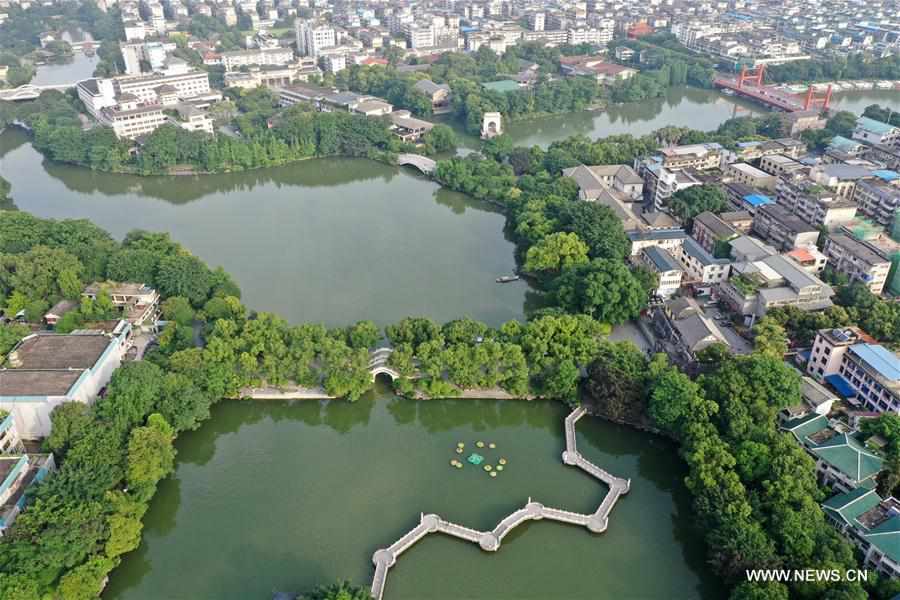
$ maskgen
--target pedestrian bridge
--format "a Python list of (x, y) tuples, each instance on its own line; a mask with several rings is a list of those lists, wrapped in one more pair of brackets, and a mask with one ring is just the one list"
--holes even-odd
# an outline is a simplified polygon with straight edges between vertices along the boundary
[(609, 489), (602, 502), (592, 514), (585, 514), (546, 506), (529, 498), (526, 504), (503, 518), (491, 531), (480, 531), (442, 519), (439, 515), (421, 513), (419, 523), (388, 547), (377, 550), (372, 557), (375, 570), (371, 587), (372, 598), (382, 600), (388, 572), (395, 564), (400, 555), (430, 533), (438, 533), (477, 545), (485, 552), (498, 551), (505, 536), (516, 527), (527, 522), (544, 519), (583, 527), (593, 533), (602, 533), (607, 529), (609, 514), (619, 498), (630, 490), (630, 480), (614, 476), (587, 460), (578, 452), (574, 425), (587, 413), (583, 407), (578, 407), (564, 420), (566, 449), (562, 454), (563, 463), (576, 467), (605, 484)]
[(0, 90), (0, 100), (9, 101), (21, 101), (37, 99), (43, 91), (52, 90), (64, 91), (75, 87), (77, 83), (49, 85), (34, 85), (30, 84), (24, 84), (16, 88)]
[(398, 167), (406, 165), (412, 166), (418, 169), (424, 174), (431, 175), (435, 171), (437, 162), (427, 157), (421, 155), (405, 153), (398, 155), (397, 160)]
[(373, 381), (380, 374), (387, 374), (393, 381), (401, 377), (400, 373), (398, 372), (389, 365), (389, 359), (394, 349), (387, 347), (382, 347), (370, 352), (370, 358), (368, 368), (372, 376)]

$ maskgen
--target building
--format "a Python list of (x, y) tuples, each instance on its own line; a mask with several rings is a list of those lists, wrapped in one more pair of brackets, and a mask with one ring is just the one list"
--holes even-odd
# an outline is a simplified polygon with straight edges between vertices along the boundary
[(302, 56), (306, 56), (317, 57), (325, 48), (334, 48), (337, 44), (336, 32), (333, 27), (327, 24), (301, 19), (297, 19), (295, 24), (296, 44), (298, 53)]
[(715, 255), (719, 248), (721, 254), (725, 244), (741, 234), (735, 227), (728, 223), (712, 212), (706, 211), (694, 217), (692, 231), (692, 237), (708, 252)]
[(725, 280), (729, 277), (731, 260), (727, 258), (716, 258), (706, 250), (695, 240), (687, 237), (680, 248), (680, 252), (676, 254), (686, 273), (685, 282), (700, 288), (708, 288)]
[(87, 110), (87, 112), (97, 119), (102, 109), (106, 108), (113, 107), (117, 104), (116, 97), (116, 90), (112, 79), (101, 79), (93, 78), (78, 82), (76, 89), (79, 98)]
[(891, 261), (877, 247), (844, 234), (834, 234), (827, 237), (823, 250), (828, 259), (828, 263), (836, 272), (844, 274), (852, 281), (859, 281), (866, 285), (873, 294), (880, 295), (884, 288), (891, 266)]
[(91, 284), (84, 289), (82, 296), (95, 300), (99, 294), (107, 294), (114, 306), (120, 309), (122, 318), (135, 327), (144, 327), (154, 325), (159, 316), (160, 295), (156, 290), (142, 283), (127, 283), (105, 282)]
[(782, 206), (777, 204), (770, 204), (759, 207), (754, 217), (752, 230), (763, 239), (781, 251), (787, 251), (800, 247), (815, 246), (819, 236), (819, 230), (802, 219), (794, 215)]
[(661, 309), (653, 309), (652, 314), (652, 322), (661, 339), (667, 340), (667, 353), (672, 359), (685, 366), (695, 362), (699, 352), (715, 344), (720, 344), (729, 349), (729, 343), (717, 325), (707, 317), (694, 299), (690, 297), (678, 297), (667, 301)]
[(776, 187), (776, 199), (778, 204), (784, 207), (808, 223), (813, 225), (830, 229), (853, 220), (856, 216), (857, 206), (855, 202), (845, 198), (802, 176), (796, 177), (785, 176), (779, 178)]
[(812, 413), (804, 417), (789, 420), (782, 424), (781, 429), (791, 434), (816, 461), (816, 473), (821, 484), (846, 492), (861, 487), (875, 487), (875, 477), (882, 468), (884, 460), (867, 449), (853, 436), (836, 430), (831, 427), (826, 416)]
[(732, 163), (727, 166), (725, 174), (737, 182), (752, 187), (771, 191), (775, 189), (776, 176), (756, 168), (746, 163)]
[(429, 98), (432, 104), (432, 112), (435, 114), (440, 114), (448, 112), (452, 110), (450, 104), (450, 86), (447, 84), (437, 84), (428, 79), (418, 80), (414, 85), (415, 89)]
[[(892, 226), (896, 220), (897, 209), (900, 204), (900, 179), (892, 176), (888, 178), (880, 177), (858, 181), (853, 193), (853, 202), (858, 206), (859, 210), (883, 226)], [(894, 173), (892, 170), (886, 173)]]
[(668, 251), (663, 248), (655, 246), (651, 246), (642, 249), (640, 255), (643, 262), (649, 269), (658, 275), (658, 284), (653, 295), (663, 298), (669, 298), (680, 289), (682, 281), (683, 271), (681, 266)]
[(657, 210), (662, 210), (671, 196), (678, 191), (697, 185), (701, 185), (702, 181), (686, 170), (671, 170), (663, 167), (661, 157), (652, 157), (640, 162), (637, 167), (637, 171), (644, 180), (644, 197)]
[(92, 403), (120, 364), (125, 353), (131, 345), (131, 325), (123, 320), (110, 335), (91, 331), (68, 334), (37, 333), (30, 335), (20, 341), (8, 356), (0, 372), (0, 408), (12, 414), (16, 426), (23, 439), (36, 439), (48, 436), (51, 427), (50, 412), (58, 405), (67, 401)]
[(199, 97), (210, 94), (211, 90), (208, 75), (205, 71), (188, 71), (190, 72), (167, 75), (153, 75), (137, 77), (117, 78), (113, 79), (117, 95), (131, 94), (143, 103), (149, 103), (157, 101), (159, 95), (156, 89), (162, 86), (167, 86), (172, 89), (179, 99), (185, 99)]
[(808, 246), (806, 247), (798, 247), (786, 253), (786, 256), (790, 258), (808, 272), (815, 275), (820, 274), (824, 269), (828, 261), (827, 257), (823, 254), (814, 246)]
[(148, 104), (139, 104), (136, 98), (129, 94), (119, 96), (119, 102), (115, 107), (105, 108), (101, 111), (99, 120), (112, 128), (117, 138), (133, 139), (151, 133), (168, 121), (168, 117), (163, 113), (163, 105), (158, 103)]
[(852, 135), (853, 139), (872, 145), (880, 144), (887, 145), (896, 145), (900, 138), (900, 128), (866, 117), (859, 117)]
[(810, 171), (810, 179), (815, 183), (825, 187), (839, 197), (845, 199), (852, 198), (856, 184), (861, 180), (873, 177), (871, 170), (861, 166), (852, 164), (826, 164), (813, 167)]
[[(39, 454), (30, 453), (26, 454), (0, 455), (0, 537), (4, 536), (6, 532), (26, 505), (26, 492), (30, 486), (43, 480), (51, 471), (55, 470), (55, 462), (52, 454)], [(6, 415), (4, 423), (11, 419), (11, 415)]]
[(222, 63), (227, 71), (237, 70), (241, 67), (254, 65), (259, 66), (279, 66), (286, 65), (292, 62), (294, 58), (294, 52), (289, 48), (276, 48), (272, 49), (255, 49), (239, 51), (225, 52), (221, 56)]
[(64, 315), (78, 307), (78, 303), (67, 299), (63, 299), (54, 304), (47, 313), (44, 314), (44, 322), (49, 326), (55, 326)]
[(432, 123), (413, 117), (409, 111), (405, 110), (393, 111), (390, 115), (392, 133), (403, 141), (409, 143), (417, 143), (421, 142), (424, 135), (434, 127)]
[(711, 169), (720, 168), (724, 155), (724, 150), (719, 143), (705, 143), (664, 148), (660, 152), (662, 159), (662, 166), (668, 169), (694, 169), (699, 171)]
[(781, 306), (794, 306), (805, 311), (822, 310), (833, 305), (831, 299), (835, 291), (815, 275), (809, 273), (788, 257), (780, 255), (772, 255), (757, 260), (745, 262), (737, 262), (731, 265), (731, 278), (719, 285), (719, 298), (728, 305), (731, 310), (744, 316), (747, 323), (751, 324), (758, 318), (764, 316), (769, 309)]
[(804, 172), (807, 168), (805, 165), (789, 157), (782, 154), (773, 154), (764, 156), (760, 160), (760, 169), (777, 177), (782, 177), (793, 176)]
[(672, 228), (670, 229), (649, 230), (641, 231), (627, 231), (626, 234), (629, 238), (631, 242), (631, 256), (638, 256), (643, 249), (654, 246), (666, 249), (671, 255), (675, 256), (681, 252), (681, 246), (688, 237), (683, 229), (679, 228)]
[(870, 411), (900, 413), (900, 359), (869, 336), (857, 328), (848, 327), (840, 329), (825, 329), (818, 332), (811, 351), (807, 372), (818, 380), (827, 382), (853, 404)]
[(821, 504), (827, 521), (833, 526), (859, 550), (863, 557), (863, 565), (888, 578), (900, 577), (900, 502), (891, 497), (883, 500), (872, 486), (862, 486), (836, 494)]
[(605, 191), (615, 190), (631, 201), (637, 201), (642, 197), (644, 180), (628, 165), (602, 165), (590, 166), (580, 165), (575, 167), (564, 169), (563, 175), (574, 179), (579, 187), (579, 198), (583, 200), (594, 201)]

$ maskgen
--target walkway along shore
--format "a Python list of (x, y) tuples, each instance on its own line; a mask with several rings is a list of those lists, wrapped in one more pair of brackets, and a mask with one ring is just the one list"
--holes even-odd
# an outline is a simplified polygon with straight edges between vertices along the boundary
[(575, 424), (587, 413), (583, 407), (578, 407), (565, 418), (566, 450), (561, 454), (564, 464), (577, 467), (606, 484), (610, 488), (597, 510), (591, 514), (578, 513), (546, 506), (529, 498), (525, 506), (506, 516), (491, 531), (480, 531), (447, 521), (435, 514), (420, 514), (420, 523), (389, 546), (376, 551), (372, 558), (375, 568), (371, 589), (374, 600), (382, 600), (388, 572), (396, 563), (398, 557), (429, 533), (440, 533), (479, 545), (482, 550), (491, 552), (499, 550), (503, 538), (517, 526), (527, 521), (545, 519), (582, 526), (594, 533), (603, 533), (607, 528), (609, 515), (617, 500), (630, 489), (630, 480), (616, 477), (584, 458), (577, 450)]

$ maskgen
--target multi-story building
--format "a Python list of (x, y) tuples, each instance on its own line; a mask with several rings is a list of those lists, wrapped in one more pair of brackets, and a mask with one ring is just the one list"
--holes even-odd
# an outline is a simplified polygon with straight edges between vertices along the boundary
[(706, 288), (724, 281), (728, 278), (730, 272), (731, 260), (727, 258), (716, 258), (691, 237), (685, 239), (680, 249), (676, 256), (682, 265), (685, 271), (684, 283), (689, 283), (698, 288)]
[(859, 181), (855, 187), (853, 195), (853, 199), (859, 210), (882, 225), (891, 227), (895, 221), (900, 200), (900, 179), (894, 178), (889, 182), (881, 178), (874, 178), (866, 180)]
[(766, 241), (781, 251), (788, 251), (795, 248), (815, 245), (819, 235), (818, 229), (790, 212), (782, 206), (777, 204), (769, 204), (759, 208), (753, 219), (753, 231)]
[(820, 382), (826, 381), (826, 377), (838, 373), (847, 349), (852, 345), (860, 343), (875, 344), (876, 340), (858, 327), (846, 327), (837, 329), (822, 329), (818, 331), (810, 351), (810, 357), (807, 363), (806, 370), (813, 377)]
[(805, 171), (807, 167), (801, 163), (787, 156), (780, 154), (774, 154), (765, 156), (760, 159), (760, 169), (777, 177), (791, 176)]
[(76, 85), (76, 90), (79, 98), (84, 105), (86, 109), (94, 118), (98, 118), (102, 109), (115, 106), (117, 104), (116, 97), (116, 90), (112, 79), (98, 79), (94, 78), (81, 81)]
[(113, 79), (116, 95), (131, 94), (143, 103), (154, 103), (158, 98), (157, 88), (164, 85), (173, 88), (178, 98), (183, 99), (198, 97), (210, 94), (210, 89), (208, 73), (204, 71), (188, 71), (190, 72), (168, 75), (153, 75), (137, 77), (123, 77)]
[(872, 145), (879, 144), (890, 145), (896, 145), (900, 139), (900, 128), (866, 117), (859, 117), (852, 135), (853, 139)]
[(333, 47), (337, 45), (335, 29), (327, 24), (302, 19), (298, 19), (295, 24), (296, 42), (298, 53), (302, 56), (308, 56), (317, 57), (324, 49)]
[(730, 177), (737, 182), (752, 187), (771, 191), (775, 189), (776, 176), (745, 163), (731, 163), (726, 168), (726, 175)]
[[(834, 495), (821, 505), (827, 521), (833, 526), (858, 549), (864, 558), (863, 562), (865, 566), (888, 578), (900, 577), (900, 507), (900, 503), (892, 497), (881, 499), (873, 485), (859, 487)], [(869, 457), (863, 457), (869, 462)]]
[(637, 201), (642, 197), (644, 181), (629, 165), (600, 165), (592, 166), (581, 165), (563, 170), (563, 175), (574, 179), (579, 187), (579, 199), (593, 201), (597, 199), (603, 191), (612, 190), (619, 192), (632, 201)]
[(849, 164), (826, 164), (813, 167), (810, 171), (810, 179), (815, 183), (825, 187), (842, 199), (851, 199), (856, 185), (861, 180), (873, 177), (871, 170), (859, 165)]
[(735, 238), (739, 236), (740, 232), (734, 227), (712, 212), (707, 211), (697, 215), (693, 221), (692, 236), (707, 252), (716, 254), (717, 248)]
[(292, 62), (294, 57), (293, 51), (288, 48), (278, 48), (274, 49), (257, 49), (229, 52), (222, 53), (222, 63), (225, 67), (226, 71), (234, 70), (244, 66), (256, 65), (260, 66), (271, 65), (286, 65)]
[(636, 256), (644, 249), (650, 247), (657, 247), (665, 249), (673, 256), (681, 252), (681, 246), (688, 237), (682, 228), (672, 228), (668, 229), (637, 231), (630, 231), (626, 233), (631, 242), (631, 256)]
[(55, 470), (55, 462), (52, 454), (41, 454), (30, 453), (26, 454), (0, 455), (0, 538), (4, 535), (25, 506), (27, 498), (25, 493), (31, 485), (41, 482), (51, 471)]
[(663, 248), (655, 246), (643, 248), (640, 255), (643, 262), (649, 269), (658, 275), (658, 284), (654, 294), (659, 297), (666, 298), (670, 297), (680, 289), (682, 283), (683, 271), (681, 266), (668, 251)]
[(828, 259), (828, 263), (836, 272), (844, 274), (852, 281), (859, 281), (866, 285), (872, 293), (878, 295), (882, 293), (885, 284), (891, 267), (891, 261), (876, 247), (863, 241), (858, 240), (844, 234), (834, 234), (827, 237), (823, 250)]
[(769, 309), (781, 306), (794, 306), (805, 311), (821, 310), (832, 306), (833, 289), (816, 276), (808, 272), (788, 257), (781, 255), (772, 255), (753, 261), (732, 263), (731, 268), (731, 278), (719, 285), (719, 296), (733, 311), (744, 316), (747, 323), (752, 324), (756, 319), (765, 315)]
[(160, 295), (156, 290), (142, 283), (128, 283), (107, 282), (88, 285), (81, 294), (85, 297), (95, 300), (99, 294), (107, 293), (113, 305), (121, 311), (121, 318), (125, 319), (134, 327), (141, 327), (154, 324), (159, 315)]
[(825, 227), (831, 229), (841, 224), (849, 222), (856, 216), (857, 208), (856, 202), (842, 197), (802, 176), (785, 176), (779, 178), (776, 187), (776, 201), (799, 217), (812, 225)]
[(12, 414), (16, 426), (22, 439), (37, 439), (49, 435), (51, 426), (50, 414), (57, 405), (69, 401), (92, 403), (121, 363), (122, 358), (130, 346), (131, 325), (123, 320), (111, 334), (91, 333), (58, 334), (38, 333), (27, 336), (9, 354), (4, 366), (0, 371), (0, 408)]
[(136, 97), (130, 94), (120, 95), (116, 106), (103, 109), (99, 120), (103, 123), (110, 126), (117, 138), (134, 139), (140, 136), (149, 134), (168, 121), (168, 117), (163, 112), (163, 105), (158, 103), (148, 104), (139, 104)]

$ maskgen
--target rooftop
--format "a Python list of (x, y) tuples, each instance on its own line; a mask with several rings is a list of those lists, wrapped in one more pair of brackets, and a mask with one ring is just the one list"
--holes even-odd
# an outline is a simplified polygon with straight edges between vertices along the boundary
[(500, 80), (498, 81), (488, 82), (482, 83), (482, 87), (488, 90), (496, 92), (504, 93), (517, 91), (520, 89), (518, 82), (511, 80)]
[(659, 272), (676, 271), (680, 271), (681, 267), (668, 251), (662, 248), (655, 246), (651, 246), (643, 249), (643, 251), (654, 265)]
[(896, 381), (900, 380), (900, 359), (894, 354), (881, 345), (866, 343), (861, 343), (850, 346), (850, 351), (857, 356), (884, 378), (889, 381)]
[(111, 342), (110, 337), (102, 334), (82, 334), (84, 335), (39, 333), (25, 337), (20, 343), (8, 356), (5, 364), (6, 368), (19, 369), (87, 369), (94, 366)]
[(857, 126), (867, 131), (881, 135), (887, 134), (896, 129), (896, 128), (886, 123), (862, 116), (857, 119)]
[(78, 380), (84, 372), (83, 370), (41, 370), (19, 369), (0, 369), (0, 396), (26, 397), (37, 396), (64, 396)]

